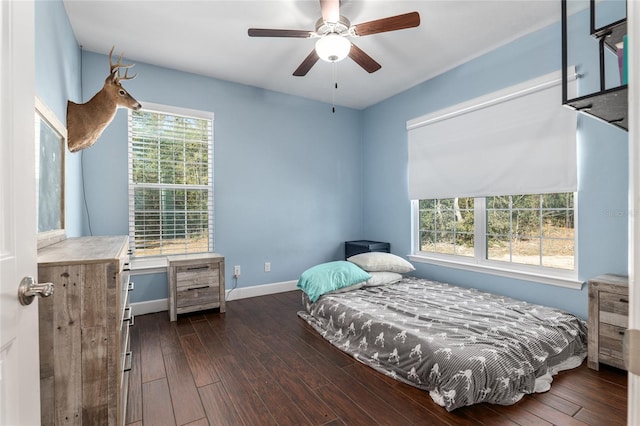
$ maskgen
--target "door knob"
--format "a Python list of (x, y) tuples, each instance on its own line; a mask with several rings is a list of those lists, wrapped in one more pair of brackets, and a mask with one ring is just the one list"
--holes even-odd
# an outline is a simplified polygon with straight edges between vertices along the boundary
[(28, 276), (23, 278), (19, 286), (18, 295), (19, 300), (22, 305), (30, 305), (37, 294), (42, 297), (48, 297), (52, 295), (54, 291), (54, 283), (36, 283), (33, 277)]

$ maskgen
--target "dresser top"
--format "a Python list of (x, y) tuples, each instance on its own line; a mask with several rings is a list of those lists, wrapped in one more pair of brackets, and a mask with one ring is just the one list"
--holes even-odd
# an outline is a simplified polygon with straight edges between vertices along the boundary
[(69, 238), (57, 243), (38, 250), (38, 264), (41, 266), (49, 264), (64, 263), (68, 264), (75, 263), (82, 263), (103, 262), (106, 260), (116, 260), (120, 258), (123, 252), (126, 253), (128, 248), (128, 236), (91, 236), (83, 237)]

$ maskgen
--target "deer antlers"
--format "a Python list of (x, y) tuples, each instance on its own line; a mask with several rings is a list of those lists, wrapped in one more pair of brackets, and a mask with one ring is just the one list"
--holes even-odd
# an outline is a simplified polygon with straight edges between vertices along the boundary
[[(135, 65), (133, 64), (122, 64), (121, 62), (123, 57), (123, 53), (121, 53), (118, 59), (118, 62), (114, 64), (112, 60), (112, 54), (114, 49), (114, 45), (109, 53), (110, 73), (113, 79), (114, 83), (119, 84), (120, 80), (125, 80), (134, 79), (137, 75), (137, 73), (130, 77), (128, 75), (128, 69)], [(123, 76), (120, 75), (120, 71), (121, 67), (125, 69), (125, 75)]]
[[(71, 153), (92, 146), (115, 116), (118, 106), (137, 110), (141, 109), (141, 104), (126, 91), (119, 81), (133, 79), (136, 75), (128, 76), (127, 71), (134, 64), (122, 64), (122, 53), (117, 62), (113, 64), (112, 55), (114, 48), (109, 52), (110, 73), (105, 79), (103, 88), (98, 92), (87, 102), (83, 104), (77, 104), (71, 101), (67, 102), (67, 117), (68, 145)], [(119, 72), (122, 68), (126, 69), (123, 77)]]

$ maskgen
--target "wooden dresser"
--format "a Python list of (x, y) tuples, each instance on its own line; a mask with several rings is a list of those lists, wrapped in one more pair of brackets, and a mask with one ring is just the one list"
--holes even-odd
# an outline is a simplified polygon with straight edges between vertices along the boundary
[(128, 302), (129, 274), (128, 236), (111, 237), (89, 237), (71, 238), (39, 250), (38, 255), (38, 282), (52, 282), (56, 286), (53, 296), (39, 300), (40, 366), (41, 392), (41, 425), (123, 425), (125, 421), (129, 369), (131, 360), (129, 350), (129, 326), (134, 322)]
[(589, 306), (588, 311), (588, 367), (595, 370), (599, 370), (599, 362), (622, 369), (625, 369), (623, 357), (623, 341), (624, 333), (628, 326), (629, 292), (628, 277), (608, 274), (599, 276), (588, 281)]
[(210, 309), (219, 308), (221, 312), (225, 312), (225, 281), (224, 256), (213, 253), (195, 254), (168, 256), (169, 300), (169, 315), (171, 321), (176, 321), (178, 314)]

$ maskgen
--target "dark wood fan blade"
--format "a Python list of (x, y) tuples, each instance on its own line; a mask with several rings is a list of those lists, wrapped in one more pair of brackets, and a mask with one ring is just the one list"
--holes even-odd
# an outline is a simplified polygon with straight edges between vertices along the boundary
[(320, 2), (322, 13), (322, 17), (325, 22), (338, 23), (340, 18), (339, 5), (339, 0), (320, 0)]
[(311, 52), (294, 72), (293, 75), (296, 76), (305, 76), (308, 72), (315, 64), (319, 59), (319, 57), (314, 48)]
[(251, 28), (247, 30), (250, 37), (281, 37), (304, 38), (309, 38), (312, 33), (311, 31), (299, 30), (273, 29), (269, 29)]
[(353, 27), (357, 35), (361, 36), (410, 28), (419, 26), (420, 22), (420, 17), (418, 12), (412, 12), (410, 13), (404, 14), (358, 24)]
[(369, 73), (373, 73), (381, 68), (381, 65), (372, 58), (362, 50), (352, 43), (351, 48), (348, 56)]

